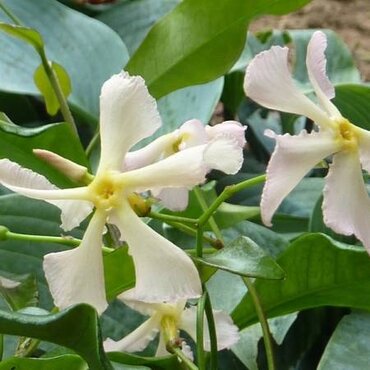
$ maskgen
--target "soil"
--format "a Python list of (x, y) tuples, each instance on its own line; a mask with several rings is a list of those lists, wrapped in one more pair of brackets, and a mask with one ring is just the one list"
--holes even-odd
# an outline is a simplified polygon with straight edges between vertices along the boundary
[(265, 16), (253, 22), (250, 28), (253, 31), (260, 31), (267, 28), (286, 29), (317, 28), (327, 28), (336, 31), (349, 47), (353, 53), (355, 61), (361, 73), (362, 77), (365, 81), (370, 81), (370, 0), (314, 0), (300, 10), (285, 16), (277, 17)]

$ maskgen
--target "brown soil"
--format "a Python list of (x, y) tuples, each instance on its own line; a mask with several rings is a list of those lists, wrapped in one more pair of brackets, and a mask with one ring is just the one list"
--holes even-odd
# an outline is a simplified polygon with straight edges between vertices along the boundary
[(250, 29), (253, 31), (260, 31), (267, 28), (288, 29), (313, 28), (327, 28), (336, 31), (350, 48), (354, 56), (355, 61), (365, 81), (370, 81), (370, 0), (314, 0), (297, 12), (285, 16), (277, 17), (264, 17), (257, 20), (252, 24)]

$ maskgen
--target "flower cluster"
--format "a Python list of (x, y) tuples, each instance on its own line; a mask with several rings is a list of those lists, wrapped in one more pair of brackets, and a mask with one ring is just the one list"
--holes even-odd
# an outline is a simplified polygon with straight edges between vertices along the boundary
[(326, 180), (323, 205), (324, 222), (336, 232), (346, 235), (354, 234), (370, 253), (370, 200), (363, 180), (362, 169), (370, 172), (370, 136), (369, 132), (354, 125), (342, 116), (331, 100), (335, 95), (334, 87), (326, 75), (326, 60), (324, 52), (328, 43), (324, 32), (316, 31), (308, 44), (306, 62), (308, 75), (319, 105), (315, 104), (296, 87), (288, 68), (288, 51), (287, 47), (274, 46), (269, 50), (261, 53), (254, 58), (247, 68), (244, 86), (247, 95), (261, 105), (271, 109), (303, 115), (311, 119), (317, 126), (317, 130), (308, 133), (304, 130), (298, 135), (292, 136), (288, 134), (278, 135), (269, 129), (265, 134), (276, 140), (276, 146), (267, 168), (267, 179), (263, 191), (261, 203), (261, 213), (263, 221), (266, 225), (271, 225), (271, 218), (283, 200), (306, 174), (322, 160), (332, 155), (332, 160)]
[[(204, 182), (208, 170), (217, 169), (230, 174), (238, 171), (243, 161), (244, 129), (236, 122), (226, 122), (218, 128), (206, 128), (198, 121), (187, 122), (178, 131), (161, 137), (143, 149), (129, 153), (130, 148), (143, 139), (151, 135), (160, 127), (161, 122), (155, 101), (150, 95), (142, 77), (133, 77), (123, 72), (107, 80), (102, 87), (100, 99), (100, 123), (101, 157), (95, 177), (87, 173), (87, 169), (48, 151), (36, 150), (35, 154), (44, 159), (74, 180), (86, 182), (86, 186), (59, 190), (44, 177), (6, 159), (0, 160), (0, 183), (12, 190), (26, 196), (47, 201), (61, 209), (62, 229), (68, 231), (79, 225), (86, 217), (93, 213), (80, 246), (74, 249), (45, 255), (43, 265), (47, 281), (56, 306), (62, 309), (77, 303), (89, 303), (101, 314), (106, 308), (107, 302), (105, 292), (102, 253), (102, 235), (107, 222), (119, 228), (122, 240), (126, 242), (134, 262), (136, 279), (135, 287), (122, 296), (136, 302), (136, 306), (157, 307), (156, 327), (163, 321), (163, 317), (172, 317), (177, 324), (188, 299), (197, 298), (202, 294), (202, 288), (198, 272), (189, 255), (149, 227), (135, 212), (130, 201), (134, 195), (149, 191), (174, 208), (186, 207), (188, 190)], [(220, 319), (220, 327), (226, 327), (225, 336), (230, 330), (236, 334), (225, 343), (222, 339), (224, 328), (218, 332), (219, 343), (229, 346), (237, 340), (237, 332), (227, 315)], [(128, 350), (137, 350), (137, 346), (123, 346)], [(125, 342), (136, 336), (136, 330)], [(172, 316), (166, 312), (177, 312)]]

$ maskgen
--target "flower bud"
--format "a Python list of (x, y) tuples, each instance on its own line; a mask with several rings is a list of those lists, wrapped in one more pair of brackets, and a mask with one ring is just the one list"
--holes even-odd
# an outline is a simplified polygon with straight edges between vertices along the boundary
[(4, 226), (0, 225), (0, 241), (7, 240), (8, 238), (7, 239), (7, 234), (9, 231), (9, 229)]
[(90, 183), (92, 180), (92, 175), (89, 174), (87, 168), (69, 160), (53, 152), (47, 150), (39, 149), (34, 149), (33, 152), (38, 158), (46, 162), (59, 171), (65, 175), (74, 182), (86, 184)]
[(149, 213), (151, 209), (149, 202), (148, 202), (138, 194), (136, 193), (131, 193), (128, 197), (129, 202), (132, 208), (138, 216), (143, 217), (147, 216)]

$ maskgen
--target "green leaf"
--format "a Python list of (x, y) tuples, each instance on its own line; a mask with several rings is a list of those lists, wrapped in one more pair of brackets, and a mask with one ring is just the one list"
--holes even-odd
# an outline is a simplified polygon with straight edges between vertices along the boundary
[(102, 13), (95, 18), (106, 24), (120, 35), (120, 36), (129, 50), (131, 56), (136, 50), (155, 22), (178, 4), (181, 0), (137, 0), (132, 2), (124, 2)]
[[(36, 85), (43, 96), (45, 100), (46, 107), (48, 114), (53, 115), (57, 113), (60, 108), (60, 104), (46, 72), (43, 65), (41, 63), (34, 73), (34, 80)], [(63, 94), (66, 99), (69, 96), (72, 90), (71, 86), (71, 82), (69, 78), (68, 74), (65, 70), (60, 64), (51, 61), (50, 66), (53, 72), (58, 80)]]
[(37, 157), (33, 154), (32, 150), (37, 148), (50, 150), (58, 154), (84, 166), (89, 166), (81, 144), (68, 125), (64, 123), (60, 123), (48, 125), (37, 128), (26, 128), (5, 122), (0, 122), (0, 158), (7, 158), (27, 168), (46, 176), (52, 182), (61, 187), (74, 186), (66, 177)]
[(156, 370), (171, 370), (179, 368), (179, 364), (175, 356), (157, 357), (144, 357), (127, 353), (112, 352), (108, 354), (108, 358), (112, 361), (129, 365), (148, 365), (151, 369)]
[(35, 277), (31, 275), (15, 276), (16, 275), (9, 276), (9, 274), (0, 276), (0, 294), (1, 294), (14, 312), (25, 307), (32, 306), (36, 306), (38, 301), (38, 297), (37, 286)]
[(327, 346), (317, 369), (320, 370), (357, 370), (369, 368), (370, 356), (368, 349), (368, 335), (370, 328), (370, 314), (363, 312), (354, 312), (343, 318), (340, 322), (332, 336)]
[(219, 0), (216, 5), (213, 0), (185, 0), (159, 21), (150, 31), (127, 65), (128, 71), (133, 74), (139, 74), (144, 77), (152, 94), (157, 98), (182, 87), (210, 81), (224, 74), (234, 63), (242, 51), (245, 42), (247, 25), (252, 18), (262, 14), (280, 14), (297, 9), (307, 3), (309, 0), (287, 1), (260, 0), (257, 5), (250, 1), (240, 0)]
[(350, 84), (342, 85), (336, 86), (336, 95), (333, 101), (340, 111), (342, 115), (348, 119), (354, 124), (368, 130), (370, 129), (369, 110), (370, 112), (370, 86)]
[(5, 334), (32, 337), (61, 345), (73, 350), (83, 358), (88, 363), (90, 370), (111, 370), (112, 368), (103, 350), (98, 317), (95, 310), (91, 307), (84, 304), (74, 306), (55, 314), (40, 315), (32, 314), (11, 313), (0, 311), (0, 332)]
[(18, 38), (26, 42), (35, 48), (38, 53), (41, 54), (43, 53), (44, 43), (42, 38), (40, 34), (35, 30), (31, 28), (27, 27), (0, 22), (0, 29), (10, 35)]
[(135, 285), (135, 271), (133, 262), (132, 258), (128, 253), (128, 247), (121, 247), (111, 253), (104, 255), (104, 264), (105, 286), (108, 301), (114, 298), (119, 294)]
[[(287, 250), (277, 259), (277, 263), (282, 267), (286, 274), (286, 279), (282, 281), (258, 280), (255, 285), (267, 317), (274, 317), (309, 308), (329, 305), (344, 307), (351, 307), (370, 310), (370, 298), (368, 293), (370, 288), (370, 258), (363, 248), (347, 245), (337, 242), (322, 234), (306, 234), (293, 242)], [(233, 312), (234, 321), (241, 329), (258, 321), (251, 298), (247, 294)]]
[[(100, 88), (105, 80), (122, 69), (128, 60), (128, 52), (120, 37), (112, 30), (102, 23), (69, 8), (54, 0), (40, 0), (36, 1), (20, 0), (4, 0), (4, 4), (26, 25), (36, 30), (41, 34), (44, 41), (47, 58), (56, 62), (64, 67), (71, 79), (73, 90), (69, 100), (78, 113), (94, 118), (98, 117)], [(39, 56), (34, 52), (22, 41), (11, 38), (7, 35), (0, 35), (0, 42), (2, 46), (2, 52), (0, 56), (0, 90), (24, 94), (39, 95), (39, 91), (34, 84), (33, 75), (40, 62)], [(8, 18), (0, 12), (0, 21), (9, 22)]]
[(251, 239), (245, 236), (241, 236), (219, 251), (210, 255), (206, 255), (202, 258), (196, 258), (196, 260), (203, 264), (237, 274), (243, 276), (260, 278), (265, 279), (284, 279), (284, 272), (274, 260), (269, 256)]
[(18, 357), (10, 358), (4, 361), (0, 362), (0, 370), (67, 370), (65, 369), (74, 370), (88, 370), (88, 366), (79, 356), (70, 354), (49, 358), (20, 358)]

